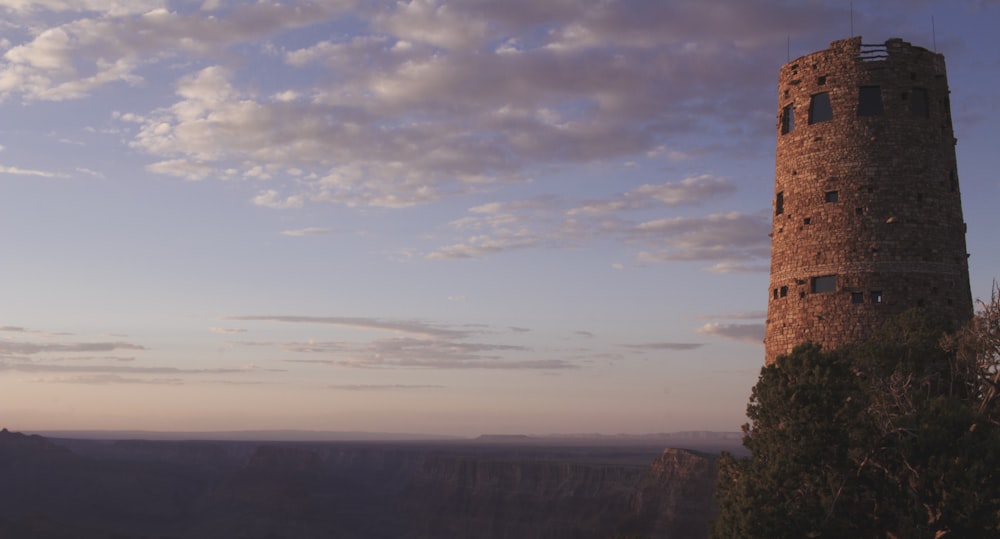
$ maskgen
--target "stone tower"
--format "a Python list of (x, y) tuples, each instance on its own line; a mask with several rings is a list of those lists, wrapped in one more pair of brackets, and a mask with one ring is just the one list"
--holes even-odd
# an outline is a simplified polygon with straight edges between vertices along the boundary
[(780, 71), (769, 302), (765, 342), (767, 364), (807, 340), (828, 348), (870, 337), (874, 329), (889, 317), (915, 307), (957, 325), (973, 315), (965, 237), (944, 56), (893, 38), (880, 45), (864, 45), (859, 37), (833, 42), (829, 49), (806, 55), (784, 65)]

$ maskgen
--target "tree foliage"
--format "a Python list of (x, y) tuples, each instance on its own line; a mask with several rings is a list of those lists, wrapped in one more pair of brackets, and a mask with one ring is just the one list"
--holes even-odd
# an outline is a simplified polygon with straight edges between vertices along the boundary
[(711, 531), (715, 538), (893, 538), (898, 539), (1000, 537), (1000, 330), (1000, 302), (995, 289), (992, 299), (963, 330), (949, 336), (915, 310), (886, 323), (874, 340), (825, 352), (813, 344), (805, 344), (762, 369), (748, 405), (744, 441), (752, 456), (741, 460), (725, 454), (720, 462), (718, 497), (720, 514)]

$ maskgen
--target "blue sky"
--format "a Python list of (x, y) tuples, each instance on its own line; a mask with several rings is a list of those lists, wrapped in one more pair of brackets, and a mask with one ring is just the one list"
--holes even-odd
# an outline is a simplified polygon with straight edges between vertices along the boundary
[[(778, 67), (851, 34), (850, 1), (380, 1), (265, 2), (126, 0), (0, 0), (0, 423), (21, 430), (68, 429), (226, 430), (291, 428), (456, 434), (593, 432), (628, 433), (738, 429), (763, 356)], [(996, 144), (1000, 105), (1000, 1), (853, 1), (853, 32), (876, 44), (894, 36), (946, 54), (975, 297), (986, 297), (1000, 264), (993, 232), (1000, 229)]]

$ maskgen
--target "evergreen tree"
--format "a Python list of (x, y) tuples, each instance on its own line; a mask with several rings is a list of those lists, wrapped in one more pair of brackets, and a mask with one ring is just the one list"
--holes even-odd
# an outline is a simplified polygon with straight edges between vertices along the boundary
[(969, 327), (979, 327), (942, 340), (942, 331), (916, 312), (906, 313), (883, 327), (877, 337), (865, 343), (825, 352), (813, 344), (802, 345), (762, 370), (746, 411), (751, 422), (744, 426), (744, 443), (752, 455), (741, 460), (725, 454), (720, 462), (718, 494), (720, 513), (711, 533), (716, 538), (870, 537), (898, 539), (1000, 537), (1000, 424), (997, 420), (997, 330), (993, 324), (993, 348), (982, 344), (984, 318), (1000, 313), (1000, 305), (994, 293), (993, 310), (985, 309)]

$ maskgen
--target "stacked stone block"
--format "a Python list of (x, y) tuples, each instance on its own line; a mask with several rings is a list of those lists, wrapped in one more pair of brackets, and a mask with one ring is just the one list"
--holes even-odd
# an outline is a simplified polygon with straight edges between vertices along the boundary
[(802, 56), (780, 68), (776, 168), (769, 303), (765, 343), (767, 364), (807, 340), (829, 348), (866, 339), (883, 321), (910, 308), (924, 308), (929, 315), (956, 326), (971, 317), (972, 307), (965, 238), (944, 56), (894, 38), (878, 45), (864, 45), (860, 37), (833, 42), (829, 49)]

